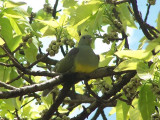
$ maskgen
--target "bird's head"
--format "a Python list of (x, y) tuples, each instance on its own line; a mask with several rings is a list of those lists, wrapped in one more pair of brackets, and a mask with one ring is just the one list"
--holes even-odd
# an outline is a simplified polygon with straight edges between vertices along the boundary
[(78, 44), (78, 46), (81, 45), (86, 45), (90, 46), (92, 41), (92, 36), (90, 35), (86, 35), (82, 36)]

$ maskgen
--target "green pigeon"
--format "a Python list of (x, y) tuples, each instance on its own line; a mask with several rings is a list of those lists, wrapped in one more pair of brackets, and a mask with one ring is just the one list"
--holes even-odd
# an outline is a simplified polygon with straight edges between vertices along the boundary
[[(96, 55), (91, 47), (92, 37), (89, 35), (85, 35), (83, 36), (82, 36), (78, 44), (78, 47), (74, 48), (71, 50), (70, 51), (64, 58), (57, 63), (54, 69), (55, 72), (60, 73), (73, 72), (90, 73), (94, 71), (94, 70), (98, 68), (99, 60), (99, 55)], [(43, 92), (43, 96), (46, 96), (48, 94), (47, 92)]]
[(78, 46), (77, 48), (73, 48), (65, 57), (56, 64), (55, 68), (55, 72), (61, 73), (70, 72), (76, 72), (89, 73), (93, 71), (98, 68), (99, 60), (99, 56), (95, 54), (91, 47), (92, 37), (89, 35), (86, 35), (82, 36), (78, 44)]

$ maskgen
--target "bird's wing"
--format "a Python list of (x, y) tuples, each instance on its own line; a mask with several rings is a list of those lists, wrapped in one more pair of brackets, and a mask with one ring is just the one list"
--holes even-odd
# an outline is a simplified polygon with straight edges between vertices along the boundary
[(55, 72), (62, 73), (68, 72), (71, 71), (74, 64), (74, 59), (79, 50), (79, 48), (73, 48), (65, 57), (56, 64), (55, 68)]

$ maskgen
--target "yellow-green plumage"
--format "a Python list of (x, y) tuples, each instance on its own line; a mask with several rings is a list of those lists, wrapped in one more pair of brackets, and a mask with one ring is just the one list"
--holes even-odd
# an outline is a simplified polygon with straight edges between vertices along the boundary
[(55, 71), (60, 73), (71, 72), (80, 72), (89, 73), (93, 71), (98, 68), (99, 58), (99, 56), (94, 53), (91, 47), (92, 37), (89, 35), (84, 35), (86, 36), (82, 36), (80, 40), (77, 48), (73, 48), (65, 57), (56, 64)]

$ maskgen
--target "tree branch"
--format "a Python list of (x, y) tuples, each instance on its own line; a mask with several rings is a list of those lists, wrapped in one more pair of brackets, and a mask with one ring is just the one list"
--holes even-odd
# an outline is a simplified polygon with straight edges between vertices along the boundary
[[(58, 60), (54, 60), (49, 58), (50, 57), (45, 57), (39, 61), (41, 61), (41, 62), (52, 65), (57, 65), (55, 64), (59, 61)], [(39, 59), (43, 57), (45, 55), (39, 54), (37, 55), (37, 59)]]
[(149, 13), (149, 9), (150, 11), (151, 4), (149, 4), (147, 8), (147, 12), (144, 20), (146, 23)]
[(137, 0), (130, 0), (130, 1), (132, 4), (133, 9), (134, 13), (134, 15), (136, 19), (140, 26), (140, 27), (142, 30), (145, 36), (150, 40), (154, 39), (148, 31), (146, 27), (145, 28), (145, 23), (142, 19), (139, 13), (137, 4)]
[[(44, 90), (45, 89), (51, 88), (55, 86), (63, 83), (67, 81), (69, 83), (75, 84), (76, 83), (82, 80), (84, 80), (100, 78), (113, 75), (119, 75), (125, 73), (131, 72), (132, 74), (132, 71), (115, 72), (113, 71), (115, 67), (103, 67), (105, 68), (100, 68), (89, 74), (81, 73), (67, 73), (63, 75), (58, 74), (54, 73), (56, 74), (51, 73), (52, 77), (54, 76), (52, 75), (56, 75), (54, 77), (56, 78), (53, 78), (45, 82), (37, 84), (34, 84), (32, 85), (19, 88), (18, 88), (15, 90), (0, 92), (0, 99), (9, 98), (25, 95), (26, 94), (35, 92)], [(41, 76), (43, 75), (41, 74), (40, 74)], [(37, 74), (36, 71), (35, 73)], [(41, 73), (43, 72), (38, 72)], [(57, 76), (58, 75), (60, 76)]]
[(20, 96), (30, 93), (35, 93), (33, 92), (41, 91), (45, 89), (50, 88), (57, 85), (61, 84), (64, 80), (65, 79), (61, 79), (61, 76), (57, 76), (59, 77), (56, 77), (45, 82), (38, 84), (34, 84), (32, 85), (19, 88), (17, 88), (14, 90), (8, 91), (4, 91), (0, 92), (0, 99), (6, 99)]
[(63, 87), (55, 102), (53, 103), (49, 109), (44, 115), (42, 118), (42, 120), (49, 120), (56, 111), (61, 103), (62, 103), (64, 99), (67, 95), (67, 94), (69, 91), (72, 85), (72, 84), (65, 82)]
[[(133, 77), (136, 75), (136, 71), (131, 71), (133, 72), (128, 73), (122, 77), (122, 80), (114, 85), (115, 86), (111, 88), (113, 89), (111, 89), (104, 94), (101, 98), (106, 100), (110, 98), (112, 96), (113, 96), (123, 88), (123, 86), (127, 84), (131, 79)], [(98, 102), (100, 101), (96, 101), (92, 103), (87, 109), (91, 110), (90, 111), (90, 113), (88, 113), (85, 111), (82, 112), (82, 113), (75, 117), (70, 120), (76, 120), (83, 119), (87, 118), (90, 114), (91, 113), (98, 107), (100, 103)]]
[(56, 0), (56, 1), (53, 8), (52, 14), (53, 18), (56, 18), (57, 9), (58, 3), (59, 0)]
[(47, 54), (43, 56), (36, 61), (32, 63), (32, 64), (27, 67), (27, 69), (30, 69), (31, 68), (39, 62), (41, 61), (49, 55), (49, 53), (47, 53)]
[(16, 90), (17, 88), (8, 84), (5, 83), (0, 81), (0, 87), (4, 87), (4, 88), (12, 90)]

